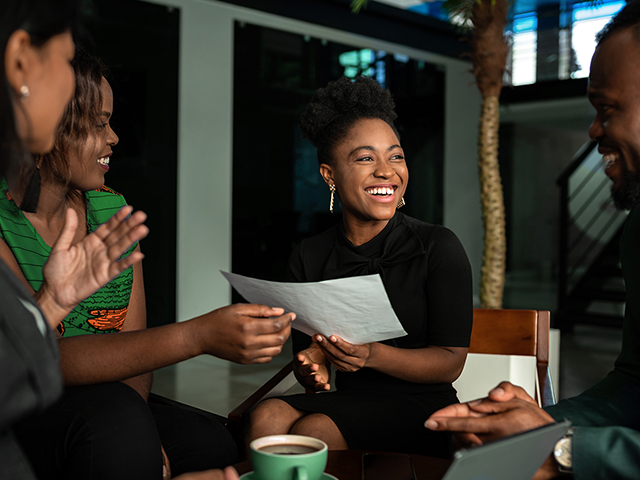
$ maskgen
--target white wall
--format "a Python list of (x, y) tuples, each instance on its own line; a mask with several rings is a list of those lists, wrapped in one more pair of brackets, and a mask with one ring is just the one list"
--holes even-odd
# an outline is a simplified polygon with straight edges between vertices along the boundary
[(181, 12), (178, 175), (177, 304), (178, 319), (184, 320), (230, 302), (230, 288), (218, 271), (230, 269), (231, 248), (232, 156), (232, 89), (233, 29), (235, 20), (312, 36), (364, 48), (396, 52), (443, 66), (446, 72), (444, 221), (460, 238), (469, 256), (474, 272), (474, 289), (478, 290), (482, 243), (482, 236), (476, 161), (476, 143), (480, 98), (471, 76), (469, 63), (390, 43), (210, 0), (151, 0), (157, 4), (180, 8)]

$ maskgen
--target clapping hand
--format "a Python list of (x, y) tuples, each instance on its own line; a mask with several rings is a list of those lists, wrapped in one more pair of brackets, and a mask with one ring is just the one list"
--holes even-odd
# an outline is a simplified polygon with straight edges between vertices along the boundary
[(64, 226), (43, 269), (44, 282), (36, 297), (45, 312), (51, 326), (55, 327), (76, 305), (99, 289), (124, 270), (143, 258), (143, 254), (137, 250), (124, 259), (119, 258), (135, 243), (148, 235), (148, 228), (143, 224), (147, 215), (140, 211), (131, 214), (133, 207), (125, 206), (120, 210), (107, 222), (75, 244), (72, 244), (78, 225), (78, 217), (73, 209), (67, 209)]
[(320, 347), (316, 343), (312, 343), (311, 346), (294, 356), (294, 371), (298, 379), (308, 390), (317, 391), (328, 391), (330, 388), (330, 373), (326, 363), (326, 358)]

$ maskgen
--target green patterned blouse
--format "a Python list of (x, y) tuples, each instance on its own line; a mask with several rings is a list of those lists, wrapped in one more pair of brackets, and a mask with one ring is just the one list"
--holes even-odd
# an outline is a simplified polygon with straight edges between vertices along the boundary
[[(66, 337), (94, 333), (109, 333), (121, 331), (124, 323), (129, 303), (133, 281), (133, 269), (129, 267), (103, 287), (78, 305), (61, 323), (58, 328), (61, 334)], [(51, 247), (47, 245), (9, 195), (8, 188), (5, 179), (0, 180), (0, 236), (7, 244), (12, 251), (27, 281), (36, 292), (43, 282), (43, 267), (51, 251)], [(84, 193), (87, 207), (87, 226), (89, 234), (107, 221), (126, 204), (124, 197), (104, 185), (101, 189)], [(128, 256), (136, 248), (137, 242), (123, 255)]]

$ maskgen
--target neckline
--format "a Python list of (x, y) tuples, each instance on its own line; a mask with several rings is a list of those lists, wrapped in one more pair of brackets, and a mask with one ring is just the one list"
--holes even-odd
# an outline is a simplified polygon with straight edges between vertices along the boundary
[[(43, 247), (48, 254), (50, 254), (52, 250), (52, 246), (50, 246), (46, 243), (37, 230), (16, 203), (10, 196), (8, 189), (8, 185), (5, 178), (2, 176), (0, 184), (0, 190), (2, 193), (3, 199), (9, 202), (18, 213), (19, 216), (30, 230), (42, 248)], [(90, 209), (86, 206), (86, 220), (87, 235), (89, 234), (90, 222), (91, 220), (89, 214)], [(87, 204), (87, 192), (82, 192), (84, 199)]]
[(389, 220), (387, 224), (377, 235), (367, 242), (356, 247), (346, 236), (341, 222), (339, 225), (340, 238), (343, 244), (350, 249), (358, 253), (363, 254), (366, 252), (370, 255), (374, 254), (380, 251), (384, 242), (392, 230), (401, 223), (403, 216), (402, 212), (396, 211), (393, 217)]

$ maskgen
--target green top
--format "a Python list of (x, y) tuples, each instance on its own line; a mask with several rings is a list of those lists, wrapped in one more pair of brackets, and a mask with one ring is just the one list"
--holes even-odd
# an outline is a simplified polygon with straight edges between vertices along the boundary
[[(124, 323), (129, 303), (133, 281), (133, 268), (129, 267), (113, 279), (109, 283), (79, 304), (61, 323), (58, 328), (61, 334), (66, 337), (94, 333), (110, 333), (120, 331)], [(7, 244), (12, 251), (27, 281), (36, 292), (43, 283), (43, 267), (51, 251), (51, 247), (47, 245), (9, 195), (8, 188), (5, 179), (0, 179), (0, 236)], [(100, 190), (85, 192), (87, 215), (87, 229), (90, 233), (107, 221), (126, 204), (124, 197), (104, 185)], [(136, 242), (123, 256), (129, 255), (137, 247)]]

